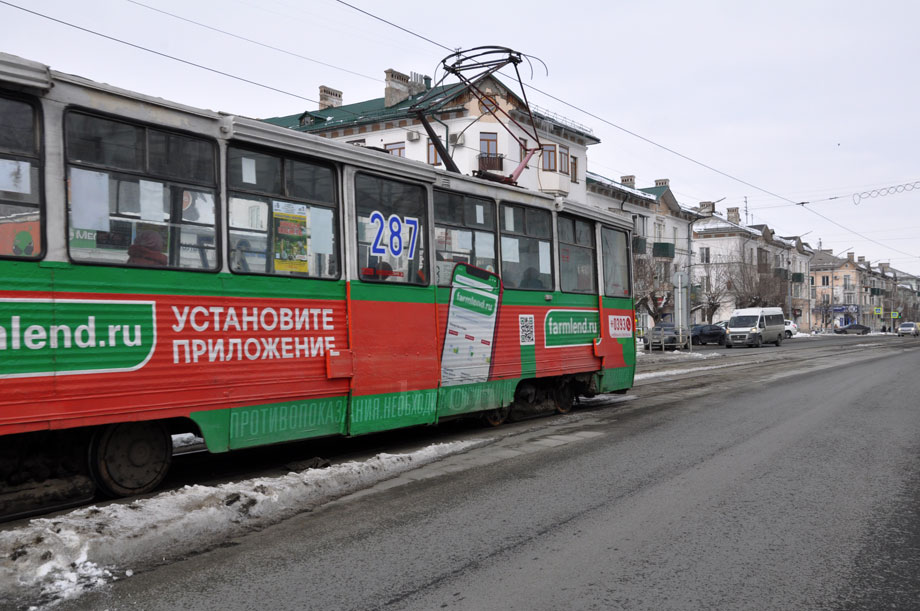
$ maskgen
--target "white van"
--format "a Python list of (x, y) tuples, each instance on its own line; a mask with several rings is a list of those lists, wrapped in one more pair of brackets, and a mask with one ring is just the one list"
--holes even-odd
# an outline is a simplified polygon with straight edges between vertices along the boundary
[(768, 308), (749, 308), (737, 309), (733, 311), (726, 330), (725, 347), (730, 349), (734, 346), (750, 346), (759, 347), (764, 343), (773, 343), (777, 346), (781, 345), (785, 331), (784, 315), (782, 309), (777, 307)]

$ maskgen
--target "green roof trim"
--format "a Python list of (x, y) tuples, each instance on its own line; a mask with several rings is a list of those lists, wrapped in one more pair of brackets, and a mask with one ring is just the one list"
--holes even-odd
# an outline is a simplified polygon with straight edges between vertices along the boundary
[[(443, 110), (464, 91), (456, 85), (436, 87), (407, 99), (391, 107), (385, 107), (385, 98), (378, 98), (352, 104), (312, 111), (306, 111), (298, 114), (262, 119), (268, 123), (305, 132), (319, 131), (349, 125), (357, 125), (382, 121), (410, 118), (409, 109), (424, 97), (429, 96), (436, 98), (455, 89), (457, 94), (447, 96), (433, 111)], [(302, 125), (301, 121), (306, 116), (313, 120)]]
[(669, 190), (669, 186), (657, 186), (653, 187), (641, 188), (639, 190), (654, 196), (656, 199), (661, 197)]

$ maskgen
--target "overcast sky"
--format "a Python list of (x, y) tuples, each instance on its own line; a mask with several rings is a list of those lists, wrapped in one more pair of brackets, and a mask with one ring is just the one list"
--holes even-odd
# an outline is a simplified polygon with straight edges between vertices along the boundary
[[(345, 105), (383, 96), (383, 72), (389, 68), (432, 75), (448, 50), (498, 44), (540, 58), (548, 67), (521, 68), (527, 84), (547, 94), (527, 90), (531, 102), (591, 128), (602, 143), (589, 148), (588, 169), (612, 179), (635, 173), (640, 188), (667, 177), (682, 206), (721, 199), (716, 210), (747, 206), (749, 224), (766, 223), (781, 235), (800, 235), (813, 246), (854, 253), (920, 275), (920, 155), (916, 146), (920, 130), (920, 35), (920, 3), (910, 0), (877, 2), (785, 0), (767, 2), (701, 1), (624, 2), (620, 0), (507, 2), (472, 0), (456, 2), (352, 0), (348, 3), (395, 25), (391, 25), (335, 0), (0, 0), (1, 51), (46, 63), (54, 69), (191, 105), (261, 118), (315, 109), (320, 84), (342, 90)], [(273, 91), (172, 60), (17, 9), (12, 4), (102, 34), (293, 94)], [(179, 18), (229, 32), (222, 34)], [(283, 50), (272, 50), (239, 37)]]

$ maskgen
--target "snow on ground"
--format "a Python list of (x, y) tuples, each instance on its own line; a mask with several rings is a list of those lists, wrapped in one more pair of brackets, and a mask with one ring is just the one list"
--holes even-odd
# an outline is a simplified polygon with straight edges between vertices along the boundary
[(724, 358), (724, 354), (720, 352), (708, 351), (667, 350), (665, 351), (640, 349), (636, 351), (637, 359), (642, 361), (646, 364), (657, 363), (677, 362), (684, 360), (700, 360)]
[(77, 597), (83, 591), (132, 574), (136, 571), (212, 547), (251, 530), (264, 527), (444, 457), (487, 444), (488, 440), (439, 443), (408, 454), (380, 454), (366, 461), (342, 463), (325, 469), (308, 469), (273, 478), (258, 478), (215, 486), (188, 486), (124, 504), (85, 507), (57, 517), (34, 519), (23, 527), (0, 532), (0, 608), (5, 608), (4, 600), (28, 597), (30, 603), (45, 605), (61, 599)]

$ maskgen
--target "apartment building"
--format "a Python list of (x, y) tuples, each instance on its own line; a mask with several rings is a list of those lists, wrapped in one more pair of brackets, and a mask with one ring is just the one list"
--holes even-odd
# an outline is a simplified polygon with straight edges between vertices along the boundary
[(635, 175), (622, 176), (618, 182), (588, 171), (587, 178), (587, 203), (631, 218), (634, 226), (633, 259), (637, 328), (643, 330), (653, 327), (656, 321), (674, 319), (677, 296), (674, 281), (675, 273), (688, 273), (690, 265), (691, 239), (690, 227), (697, 214), (681, 208), (670, 188), (670, 179), (657, 179), (652, 187), (637, 188)]
[(812, 323), (811, 297), (806, 283), (814, 250), (798, 236), (779, 236), (767, 225), (746, 225), (741, 222), (739, 207), (729, 207), (724, 217), (718, 213), (713, 202), (701, 202), (699, 209), (699, 219), (693, 222), (692, 233), (693, 244), (692, 269), (693, 282), (696, 289), (694, 320), (698, 322), (723, 320), (728, 318), (733, 309), (742, 307), (771, 306), (782, 307), (787, 318), (793, 320), (803, 329), (809, 329)]
[(495, 77), (486, 77), (476, 82), (476, 87), (487, 96), (484, 102), (457, 85), (432, 87), (430, 78), (416, 73), (409, 75), (390, 69), (385, 71), (384, 97), (345, 105), (343, 92), (324, 86), (320, 88), (320, 108), (282, 117), (264, 119), (269, 123), (383, 151), (436, 166), (442, 166), (446, 163), (411, 107), (424, 98), (437, 101), (427, 115), (436, 135), (462, 174), (475, 175), (486, 172), (506, 177), (519, 168), (528, 150), (537, 147), (528, 130), (539, 135), (540, 145), (515, 181), (521, 187), (582, 203), (586, 201), (586, 159), (588, 147), (600, 142), (591, 129), (552, 112), (532, 106), (533, 122), (522, 99)]
[(852, 323), (859, 323), (867, 326), (874, 331), (880, 331), (884, 327), (888, 329), (902, 321), (917, 321), (920, 315), (920, 279), (913, 275), (895, 269), (883, 262), (875, 265), (852, 252), (846, 253), (846, 257), (835, 257), (830, 249), (822, 249), (817, 252), (812, 263), (811, 288), (815, 303), (813, 315), (819, 328), (829, 330)]

